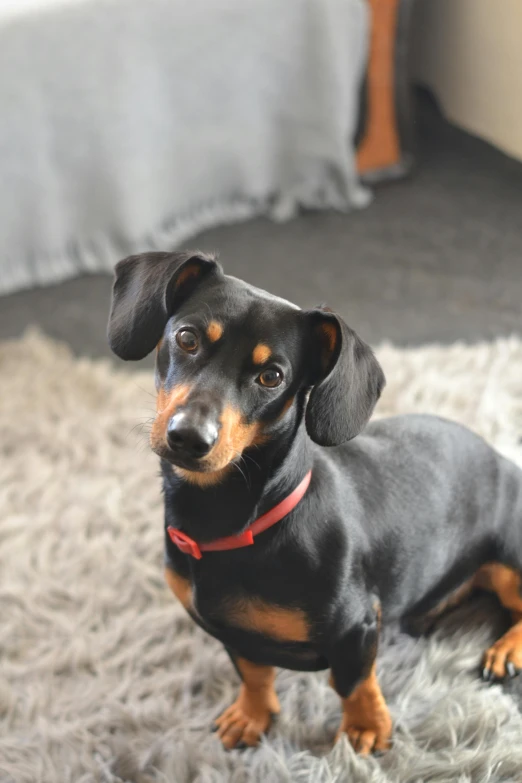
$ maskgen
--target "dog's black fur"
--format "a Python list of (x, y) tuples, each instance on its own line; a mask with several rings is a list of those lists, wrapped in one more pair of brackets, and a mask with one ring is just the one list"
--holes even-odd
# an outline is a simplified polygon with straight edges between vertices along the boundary
[[(204, 555), (200, 561), (181, 553), (165, 534), (167, 566), (190, 583), (194, 600), (191, 615), (205, 630), (223, 642), (233, 657), (239, 656), (251, 662), (301, 670), (331, 669), (337, 692), (344, 698), (366, 677), (375, 660), (380, 618), (400, 620), (430, 609), (442, 598), (467, 580), (486, 562), (498, 561), (520, 569), (522, 501), (521, 472), (465, 428), (434, 418), (414, 416), (376, 422), (362, 432), (384, 385), (383, 372), (369, 347), (336, 315), (323, 309), (303, 310), (224, 274), (218, 263), (210, 256), (150, 253), (128, 259), (118, 264), (109, 332), (111, 347), (122, 359), (141, 359), (158, 345), (156, 384), (167, 395), (184, 384), (191, 392), (182, 410), (205, 417), (219, 428), (225, 403), (240, 413), (245, 426), (257, 424), (263, 438), (235, 458), (216, 482), (204, 486), (185, 477), (205, 470), (204, 463), (170, 448), (166, 440), (154, 446), (162, 458), (166, 529), (170, 524), (201, 543), (239, 532), (289, 494), (312, 468), (311, 485), (301, 502), (285, 519), (256, 538), (254, 546)], [(228, 608), (251, 599), (304, 613), (309, 631), (307, 640), (281, 639), (236, 624)], [(200, 343), (195, 353), (187, 353), (176, 343), (176, 333), (183, 327), (192, 329)], [(264, 367), (276, 367), (285, 378), (278, 388), (263, 388), (258, 379)], [(261, 368), (253, 363), (253, 351), (259, 343), (270, 347), (270, 357)], [(222, 337), (212, 343), (205, 334), (211, 320), (223, 325)]]

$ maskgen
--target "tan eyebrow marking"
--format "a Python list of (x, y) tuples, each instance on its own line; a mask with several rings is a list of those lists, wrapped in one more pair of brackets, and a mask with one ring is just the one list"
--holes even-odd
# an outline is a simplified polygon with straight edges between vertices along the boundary
[(222, 337), (223, 333), (223, 326), (219, 322), (212, 320), (208, 326), (206, 331), (208, 338), (211, 342), (216, 342)]
[(265, 363), (270, 357), (272, 353), (270, 348), (267, 345), (260, 343), (255, 348), (252, 354), (252, 359), (255, 365), (261, 365)]

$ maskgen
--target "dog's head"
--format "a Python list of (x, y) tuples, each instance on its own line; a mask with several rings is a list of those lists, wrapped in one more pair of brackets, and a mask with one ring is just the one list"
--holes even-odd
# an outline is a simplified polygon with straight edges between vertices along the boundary
[(296, 400), (307, 398), (305, 417), (308, 433), (315, 442), (325, 446), (337, 445), (356, 436), (367, 422), (384, 384), (383, 372), (369, 347), (336, 314), (320, 309), (304, 311), (294, 305), (225, 274), (213, 255), (153, 252), (130, 257), (117, 264), (108, 332), (112, 351), (124, 360), (139, 360), (156, 349), (157, 412), (150, 435), (153, 450), (174, 465), (178, 474), (203, 486), (219, 480), (226, 469), (247, 451), (275, 438), (296, 418)]

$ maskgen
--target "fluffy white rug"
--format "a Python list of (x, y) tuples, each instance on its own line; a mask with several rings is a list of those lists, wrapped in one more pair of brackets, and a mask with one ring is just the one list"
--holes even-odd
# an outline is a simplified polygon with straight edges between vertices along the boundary
[[(517, 685), (508, 692), (483, 685), (475, 676), (482, 651), (503, 623), (498, 609), (487, 599), (473, 601), (448, 617), (430, 637), (417, 640), (390, 630), (380, 649), (379, 674), (395, 723), (394, 748), (382, 758), (359, 759), (344, 740), (330, 747), (339, 717), (339, 702), (326, 683), (326, 673), (314, 675), (280, 671), (277, 684), (283, 709), (281, 718), (258, 749), (226, 753), (210, 730), (212, 718), (233, 700), (238, 680), (222, 647), (193, 625), (168, 591), (162, 579), (162, 513), (157, 463), (134, 424), (152, 415), (151, 374), (115, 371), (108, 363), (74, 359), (66, 348), (34, 334), (0, 345), (0, 780), (4, 783), (114, 783), (124, 781), (139, 783), (234, 783), (284, 781), (383, 783), (511, 781), (522, 779), (522, 719), (517, 708)], [(512, 339), (489, 344), (400, 350), (386, 345), (379, 352), (389, 383), (377, 415), (430, 410), (465, 422), (515, 459), (522, 460), (522, 342)]]

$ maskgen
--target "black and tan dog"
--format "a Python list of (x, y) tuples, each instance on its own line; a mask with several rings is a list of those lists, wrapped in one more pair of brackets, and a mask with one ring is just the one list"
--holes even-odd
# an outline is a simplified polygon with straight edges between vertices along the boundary
[(513, 676), (522, 666), (522, 603), (519, 572), (522, 566), (522, 472), (464, 427), (430, 416), (402, 416), (366, 425), (384, 384), (383, 372), (370, 349), (336, 314), (320, 309), (306, 311), (225, 274), (214, 258), (201, 254), (150, 253), (125, 259), (117, 265), (109, 327), (110, 347), (125, 360), (140, 360), (156, 348), (157, 411), (150, 444), (161, 458), (164, 485), (167, 582), (196, 622), (225, 645), (243, 680), (237, 701), (216, 721), (224, 747), (256, 743), (279, 708), (274, 686), (274, 666), (303, 670), (331, 669), (331, 683), (343, 701), (340, 732), (346, 732), (355, 748), (364, 753), (388, 747), (392, 723), (377, 680), (375, 664), (380, 623), (431, 614), (476, 586), (494, 591), (513, 615), (513, 626), (484, 656), (485, 679)]

